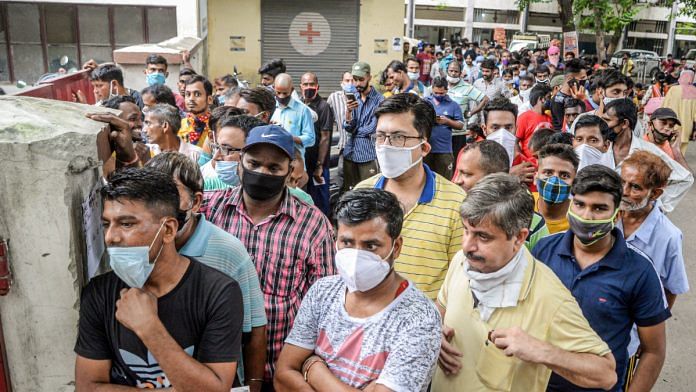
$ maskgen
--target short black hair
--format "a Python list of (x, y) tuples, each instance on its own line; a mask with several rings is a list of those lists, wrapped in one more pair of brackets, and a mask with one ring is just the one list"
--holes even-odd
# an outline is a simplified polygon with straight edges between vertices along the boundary
[(230, 74), (227, 74), (217, 79), (221, 82), (226, 86), (233, 87), (237, 87), (239, 84), (236, 78)]
[(213, 92), (213, 87), (211, 83), (208, 79), (201, 75), (194, 75), (192, 78), (187, 81), (186, 82), (186, 86), (191, 85), (197, 83), (202, 83), (207, 96), (211, 96)]
[(565, 74), (578, 73), (585, 69), (586, 69), (585, 64), (581, 59), (573, 58), (573, 59), (565, 63)]
[(212, 109), (209, 119), (209, 127), (214, 133), (218, 128), (219, 123), (226, 117), (230, 116), (234, 116), (244, 114), (243, 110), (235, 107), (227, 106), (220, 106)]
[(178, 191), (171, 175), (167, 174), (155, 169), (147, 167), (143, 168), (122, 168), (111, 173), (100, 191), (104, 201), (115, 201), (128, 200), (141, 202), (159, 218), (166, 217), (172, 217), (179, 218), (179, 208), (180, 200)]
[(445, 77), (438, 76), (433, 79), (432, 85), (433, 89), (435, 87), (441, 88), (448, 89), (448, 83)]
[(145, 88), (141, 91), (141, 96), (147, 94), (152, 95), (156, 103), (161, 104), (159, 103), (166, 104), (177, 107), (175, 98), (173, 93), (171, 89), (165, 85), (155, 84), (156, 85), (149, 86)]
[(101, 106), (117, 110), (120, 110), (119, 107), (122, 103), (132, 103), (138, 105), (132, 96), (126, 95), (116, 95), (103, 102)]
[(573, 57), (571, 58), (575, 58), (575, 53), (571, 51), (567, 51), (564, 55), (565, 56), (569, 55)]
[(548, 144), (542, 147), (537, 153), (538, 157), (538, 161), (548, 157), (556, 157), (560, 159), (571, 163), (576, 172), (579, 166), (579, 159), (577, 155), (571, 145), (565, 144), (556, 143), (552, 144)]
[(554, 130), (549, 128), (538, 128), (532, 135), (528, 143), (528, 147), (532, 152), (537, 152), (543, 147), (549, 143), (549, 139), (557, 133)]
[(600, 117), (592, 114), (587, 114), (589, 115), (579, 116), (575, 125), (575, 131), (577, 132), (578, 129), (597, 126), (599, 128), (603, 141), (607, 140), (611, 131), (606, 122)]
[(390, 69), (394, 72), (402, 72), (406, 73), (407, 72), (406, 65), (402, 62), (398, 60), (392, 60), (388, 65), (385, 70), (389, 70)]
[(615, 99), (605, 106), (605, 112), (612, 110), (616, 115), (620, 121), (628, 120), (630, 129), (633, 130), (637, 123), (637, 109), (633, 101), (627, 98)]
[(420, 66), (420, 62), (419, 61), (416, 57), (412, 56), (410, 56), (406, 58), (405, 64), (407, 65), (409, 61), (413, 61), (414, 62), (419, 63), (419, 67)]
[(278, 75), (286, 72), (286, 66), (283, 59), (273, 59), (268, 62), (264, 64), (258, 69), (258, 73), (262, 75), (264, 74), (268, 74), (274, 77), (274, 78)]
[(119, 85), (123, 86), (123, 73), (122, 69), (118, 66), (111, 63), (102, 64), (97, 67), (91, 72), (90, 76), (90, 80), (93, 81), (112, 82), (110, 81), (114, 80), (119, 83)]
[(607, 69), (603, 74), (599, 82), (599, 87), (605, 88), (605, 89), (618, 84), (624, 84), (628, 85), (628, 83), (625, 76), (621, 74), (618, 70), (614, 69)]
[(572, 108), (581, 107), (581, 111), (585, 109), (585, 105), (583, 101), (573, 98), (566, 98), (564, 101), (564, 109)]
[(262, 126), (266, 125), (264, 122), (257, 118), (252, 116), (241, 114), (243, 115), (227, 116), (222, 118), (218, 124), (218, 130), (227, 127), (235, 127), (240, 129), (244, 132), (245, 138), (248, 137), (249, 132), (254, 128), (258, 126)]
[(529, 101), (532, 106), (536, 105), (540, 99), (544, 98), (552, 92), (552, 88), (548, 85), (544, 83), (538, 83), (532, 87), (530, 92)]
[(497, 69), (497, 67), (494, 60), (486, 58), (485, 60), (481, 62), (480, 67), (482, 69), (488, 69), (490, 70)]
[(548, 66), (544, 65), (540, 65), (536, 67), (533, 72), (534, 75), (538, 75), (539, 73), (543, 73), (550, 74), (550, 70), (549, 70)]
[(464, 152), (478, 150), (480, 154), (479, 166), (487, 175), (500, 172), (509, 173), (510, 164), (509, 157), (504, 147), (498, 143), (490, 140), (484, 140), (479, 142), (467, 144), (464, 148)]
[(193, 198), (196, 192), (204, 192), (204, 180), (198, 164), (186, 155), (178, 152), (163, 152), (156, 155), (147, 162), (145, 167), (155, 169), (167, 174), (175, 178), (185, 186), (189, 191), (190, 196)]
[(390, 114), (411, 113), (413, 116), (413, 127), (417, 130), (419, 137), (426, 139), (430, 138), (431, 131), (435, 124), (435, 118), (436, 114), (432, 105), (428, 102), (414, 94), (410, 93), (400, 93), (392, 96), (381, 102), (375, 112), (377, 120), (383, 115)]
[(400, 236), (404, 217), (404, 213), (401, 205), (395, 195), (390, 192), (379, 189), (371, 188), (362, 188), (349, 191), (342, 196), (337, 203), (334, 209), (334, 216), (339, 225), (343, 225), (354, 226), (371, 220), (377, 218), (382, 218), (387, 225), (387, 230), (390, 237), (394, 240)]
[(600, 192), (612, 195), (614, 203), (614, 207), (618, 208), (622, 198), (622, 181), (618, 173), (604, 165), (594, 164), (585, 167), (579, 171), (572, 184), (571, 191), (571, 195), (583, 195), (592, 192)]
[(528, 74), (519, 77), (519, 82), (523, 81), (523, 80), (533, 84), (535, 82), (534, 77)]
[(183, 67), (185, 68), (181, 68), (179, 72), (179, 76), (193, 76), (197, 75), (196, 71), (191, 68)]
[(275, 98), (273, 94), (268, 88), (262, 87), (257, 87), (255, 88), (245, 88), (240, 91), (240, 98), (244, 99), (246, 102), (256, 104), (261, 110), (269, 113), (269, 118), (274, 112), (276, 107), (276, 103)]
[(567, 132), (554, 132), (554, 134), (550, 136), (547, 142), (549, 144), (562, 144), (570, 146), (572, 146), (573, 138), (571, 134)]
[(150, 54), (146, 59), (145, 63), (147, 64), (145, 65), (152, 64), (160, 64), (165, 66), (165, 68), (168, 67), (168, 63), (166, 59), (163, 56), (155, 54)]
[(488, 114), (493, 111), (504, 111), (509, 112), (513, 114), (516, 119), (517, 117), (518, 110), (517, 106), (508, 99), (504, 97), (497, 97), (486, 104), (483, 111), (484, 115), (484, 124), (487, 120)]

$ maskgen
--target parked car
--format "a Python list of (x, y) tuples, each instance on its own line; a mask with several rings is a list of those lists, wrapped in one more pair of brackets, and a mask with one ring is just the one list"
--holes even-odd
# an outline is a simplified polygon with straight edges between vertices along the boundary
[(609, 64), (620, 69), (624, 53), (628, 53), (634, 64), (633, 72), (631, 76), (638, 76), (640, 69), (640, 62), (645, 60), (645, 77), (651, 80), (660, 69), (660, 64), (661, 60), (659, 55), (655, 52), (651, 51), (636, 49), (623, 49), (614, 53), (611, 58)]
[(690, 49), (684, 57), (686, 58), (687, 62), (687, 66), (693, 68), (696, 64), (696, 49)]

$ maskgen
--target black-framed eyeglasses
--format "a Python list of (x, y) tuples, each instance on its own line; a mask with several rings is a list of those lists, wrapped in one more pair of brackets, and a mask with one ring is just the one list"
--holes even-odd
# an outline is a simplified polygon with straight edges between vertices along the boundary
[(210, 145), (214, 153), (221, 152), (219, 153), (223, 156), (229, 156), (235, 153), (237, 153), (241, 154), (242, 150), (242, 149), (230, 147), (231, 146), (222, 145), (212, 142), (211, 141)]
[(423, 139), (419, 136), (407, 136), (399, 134), (387, 134), (378, 132), (371, 136), (374, 143), (380, 144), (384, 144), (386, 140), (389, 146), (398, 147), (404, 147), (407, 140), (412, 139)]

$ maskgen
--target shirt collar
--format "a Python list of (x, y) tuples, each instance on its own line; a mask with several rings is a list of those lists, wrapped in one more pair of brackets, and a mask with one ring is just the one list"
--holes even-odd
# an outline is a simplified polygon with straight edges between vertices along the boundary
[(658, 205), (659, 201), (654, 203), (652, 211), (648, 215), (638, 228), (628, 239), (629, 240), (636, 238), (642, 241), (643, 243), (648, 244), (653, 240), (653, 233), (657, 225), (659, 218), (663, 214), (660, 210)]
[(180, 254), (184, 256), (197, 257), (203, 256), (207, 247), (208, 239), (216, 227), (210, 222), (206, 220), (203, 214), (197, 214), (198, 222), (194, 231), (189, 239), (179, 251)]
[[(427, 164), (423, 163), (423, 167), (425, 172), (426, 178), (426, 182), (422, 192), (418, 201), (418, 204), (422, 204), (431, 202), (434, 198), (436, 189), (436, 179), (435, 175), (432, 171)], [(375, 189), (383, 189), (386, 183), (386, 179), (384, 176), (380, 176), (374, 186)]]
[[(616, 226), (612, 231), (610, 235), (614, 236), (615, 240), (613, 247), (599, 262), (600, 265), (616, 269), (621, 269), (625, 255), (628, 249), (622, 233)], [(567, 258), (573, 258), (574, 233), (569, 229), (564, 233), (557, 250), (559, 256), (563, 256)]]

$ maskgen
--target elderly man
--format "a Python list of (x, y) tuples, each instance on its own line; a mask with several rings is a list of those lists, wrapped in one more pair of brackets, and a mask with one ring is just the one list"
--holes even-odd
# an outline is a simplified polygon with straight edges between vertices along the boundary
[(549, 268), (533, 258), (524, 245), (532, 218), (533, 198), (517, 178), (497, 172), (484, 178), (470, 190), (460, 209), (464, 230), (462, 249), (453, 259), (438, 297), (437, 304), (443, 317), (443, 338), (438, 367), (432, 385), (433, 392), (508, 390), (525, 391), (545, 391), (552, 370), (585, 387), (608, 389), (616, 383), (615, 362), (610, 349), (591, 328), (571, 294)]
[(143, 129), (147, 135), (147, 139), (150, 143), (146, 145), (150, 148), (152, 157), (162, 152), (168, 152), (173, 151), (181, 153), (185, 155), (195, 162), (198, 162), (199, 158), (203, 152), (201, 148), (185, 141), (178, 137), (177, 135), (181, 125), (181, 119), (177, 108), (167, 104), (156, 104), (149, 109), (145, 115), (145, 119), (143, 122)]
[(274, 81), (274, 85), (276, 104), (276, 109), (271, 118), (271, 123), (279, 125), (289, 132), (293, 137), (293, 142), (299, 147), (304, 160), (305, 149), (314, 145), (316, 140), (314, 126), (314, 122), (309, 108), (304, 104), (292, 97), (294, 86), (291, 76), (284, 73), (277, 75)]

